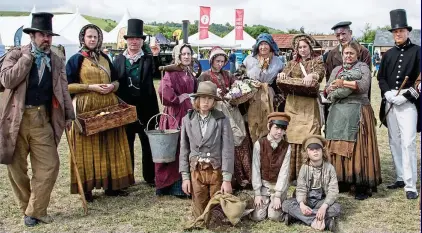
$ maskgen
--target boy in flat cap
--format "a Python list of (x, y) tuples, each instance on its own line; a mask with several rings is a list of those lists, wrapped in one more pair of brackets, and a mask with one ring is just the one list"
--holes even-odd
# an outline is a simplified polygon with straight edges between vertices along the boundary
[(316, 135), (312, 135), (305, 139), (302, 144), (305, 161), (300, 170), (298, 179), (297, 180), (296, 197), (285, 201), (282, 205), (283, 212), (286, 213), (285, 221), (286, 225), (290, 224), (292, 218), (299, 220), (317, 230), (328, 230), (333, 231), (335, 226), (335, 217), (338, 217), (340, 213), (340, 205), (335, 202), (339, 193), (338, 184), (335, 168), (328, 162), (325, 150), (326, 142), (323, 137)]
[(285, 137), (287, 127), (290, 120), (290, 116), (283, 112), (274, 112), (268, 115), (268, 126), (269, 132), (267, 136), (261, 138), (254, 144), (252, 166), (252, 183), (255, 196), (255, 209), (251, 214), (251, 219), (255, 221), (263, 221), (267, 216), (270, 220), (277, 221), (283, 221), (283, 213), (281, 209), (281, 205), (286, 198), (289, 185), (289, 172), (291, 148)]

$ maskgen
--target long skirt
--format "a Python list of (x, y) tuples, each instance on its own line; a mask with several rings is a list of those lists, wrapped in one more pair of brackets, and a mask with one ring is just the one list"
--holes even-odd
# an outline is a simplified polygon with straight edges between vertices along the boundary
[(301, 167), (304, 163), (304, 161), (302, 157), (302, 145), (300, 144), (290, 144), (291, 148), (290, 163), (290, 172), (289, 177), (290, 181), (293, 181), (297, 179)]
[(246, 188), (251, 185), (252, 169), (251, 143), (248, 133), (241, 145), (235, 147), (234, 173), (233, 176), (233, 188)]
[(329, 162), (335, 167), (339, 183), (345, 183), (350, 185), (365, 186), (369, 188), (375, 188), (382, 183), (380, 159), (376, 133), (376, 121), (372, 107), (368, 105), (362, 106), (361, 113), (361, 120), (359, 123), (359, 129), (356, 142), (338, 141), (329, 141), (328, 144)]

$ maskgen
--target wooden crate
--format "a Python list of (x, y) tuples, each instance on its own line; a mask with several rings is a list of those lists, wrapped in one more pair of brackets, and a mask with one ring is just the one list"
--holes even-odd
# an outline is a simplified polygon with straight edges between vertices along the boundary
[[(88, 136), (111, 129), (126, 125), (127, 124), (132, 123), (138, 120), (136, 109), (136, 107), (122, 102), (119, 104), (88, 112), (80, 114), (76, 118), (75, 122), (79, 129), (82, 134)], [(103, 112), (109, 112), (108, 114), (102, 115), (98, 115)]]

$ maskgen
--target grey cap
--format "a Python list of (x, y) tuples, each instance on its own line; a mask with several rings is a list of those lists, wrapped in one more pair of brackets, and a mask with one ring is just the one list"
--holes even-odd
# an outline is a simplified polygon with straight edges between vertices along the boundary
[(344, 21), (340, 22), (334, 25), (331, 29), (332, 30), (336, 30), (337, 28), (344, 27), (348, 26), (352, 24), (352, 22), (348, 21)]

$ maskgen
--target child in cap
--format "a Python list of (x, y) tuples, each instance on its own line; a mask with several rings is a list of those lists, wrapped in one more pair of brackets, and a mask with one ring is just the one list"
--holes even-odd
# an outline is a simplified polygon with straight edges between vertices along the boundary
[(194, 99), (193, 110), (189, 111), (182, 121), (179, 171), (181, 172), (183, 181), (182, 186), (182, 190), (188, 195), (192, 195), (193, 207), (193, 214), (195, 218), (199, 217), (204, 211), (210, 199), (216, 192), (221, 190), (224, 193), (232, 193), (231, 183), (234, 166), (234, 149), (233, 134), (229, 120), (221, 111), (214, 109), (216, 101), (222, 100), (217, 95), (217, 86), (209, 80), (199, 83), (197, 93), (193, 94)]
[(299, 220), (317, 230), (328, 230), (333, 231), (335, 226), (335, 218), (340, 215), (340, 205), (335, 202), (339, 193), (337, 177), (335, 169), (327, 160), (325, 148), (326, 142), (323, 137), (317, 135), (313, 135), (306, 138), (302, 143), (305, 162), (301, 167), (297, 181), (296, 193), (296, 197), (286, 200), (282, 205), (283, 212), (287, 214), (284, 220), (288, 226), (291, 221), (291, 217), (295, 219)]
[(269, 132), (267, 136), (261, 138), (254, 144), (252, 166), (252, 183), (255, 195), (254, 194), (255, 209), (251, 214), (251, 219), (255, 221), (262, 221), (268, 217), (270, 220), (279, 221), (283, 220), (283, 213), (281, 209), (282, 203), (286, 198), (289, 185), (289, 178), (290, 156), (291, 151), (289, 143), (286, 140), (285, 133), (290, 120), (290, 116), (282, 112), (274, 112), (268, 115), (268, 126)]

